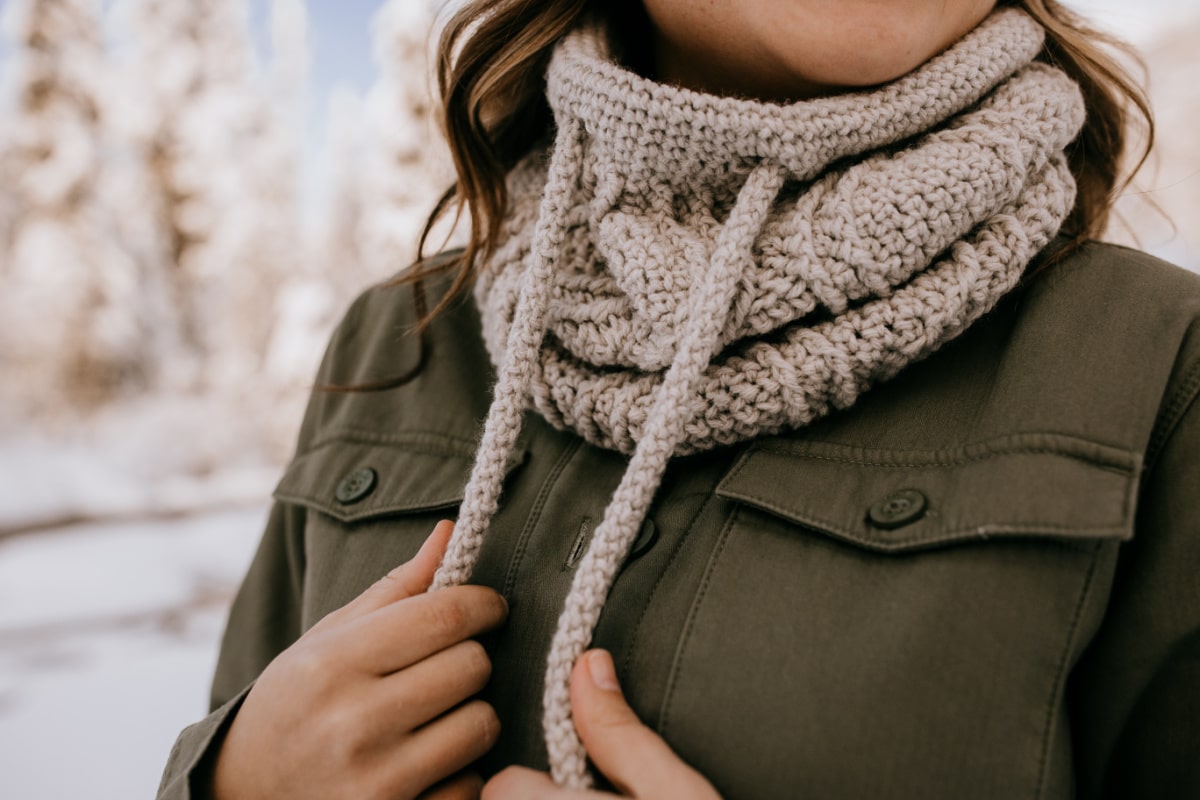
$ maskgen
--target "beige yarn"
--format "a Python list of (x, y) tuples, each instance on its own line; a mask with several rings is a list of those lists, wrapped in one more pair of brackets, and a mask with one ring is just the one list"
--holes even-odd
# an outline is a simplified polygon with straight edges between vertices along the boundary
[(548, 97), (558, 127), (553, 145), (533, 152), (510, 174), (510, 207), (499, 246), (475, 285), (486, 344), (499, 376), (455, 532), (434, 582), (435, 589), (467, 581), (500, 495), (504, 467), (529, 404), (553, 424), (632, 458), (576, 571), (549, 653), (544, 694), (544, 726), (551, 773), (558, 784), (579, 788), (590, 785), (585, 753), (571, 720), (568, 689), (571, 667), (588, 645), (613, 580), (636, 535), (670, 458), (797, 427), (854, 402), (861, 393), (956, 336), (1015, 286), (1028, 262), (1056, 233), (1073, 205), (1075, 189), (1063, 150), (1083, 125), (1084, 106), (1077, 87), (1062, 71), (1035, 61), (1044, 41), (1041, 27), (1019, 9), (999, 9), (958, 43), (911, 74), (875, 90), (784, 106), (705, 95), (645, 80), (616, 63), (601, 28), (589, 24), (570, 34), (556, 47), (548, 72)]

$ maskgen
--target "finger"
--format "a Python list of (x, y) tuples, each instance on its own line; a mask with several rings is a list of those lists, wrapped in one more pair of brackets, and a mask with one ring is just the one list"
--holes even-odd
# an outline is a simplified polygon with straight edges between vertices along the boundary
[(424, 593), (432, 582), (433, 576), (443, 556), (455, 524), (449, 520), (441, 520), (434, 528), (414, 557), (394, 568), (341, 609), (330, 615), (344, 620), (360, 617), (385, 606)]
[(498, 773), (484, 785), (480, 800), (580, 800), (584, 798), (613, 798), (613, 795), (591, 791), (570, 790), (555, 785), (548, 774), (523, 767), (514, 767), (504, 769)]
[(418, 786), (425, 789), (464, 769), (487, 752), (496, 743), (500, 730), (499, 719), (490, 705), (477, 699), (459, 707), (414, 732), (404, 740), (402, 746), (383, 752), (386, 767), (394, 772), (396, 786)]
[(658, 735), (643, 724), (625, 701), (618, 684), (611, 656), (605, 650), (591, 650), (579, 658), (572, 673), (570, 689), (572, 713), (577, 731), (593, 763), (623, 794), (639, 797), (660, 797), (717, 798), (717, 794), (702, 776), (682, 761)]
[(491, 588), (473, 585), (463, 585), (412, 597), (401, 603), (394, 603), (353, 621), (338, 631), (343, 656), (354, 667), (378, 675), (386, 675), (408, 667), (462, 641), (474, 638), (502, 624), (508, 614), (507, 605), (502, 596)]
[[(406, 733), (429, 722), (482, 690), (490, 678), (492, 667), (489, 657), (481, 644), (474, 640), (468, 640), (454, 645), (385, 678), (372, 686), (367, 699), (371, 719), (377, 719), (391, 730)], [(386, 731), (380, 731), (379, 736), (386, 737)]]
[(484, 783), (480, 775), (474, 772), (461, 772), (434, 786), (419, 796), (417, 800), (479, 800)]

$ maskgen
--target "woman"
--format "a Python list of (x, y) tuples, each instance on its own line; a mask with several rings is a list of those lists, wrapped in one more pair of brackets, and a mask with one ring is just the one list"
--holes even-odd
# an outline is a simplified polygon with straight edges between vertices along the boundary
[(464, 204), (471, 210), (470, 244), (359, 298), (334, 336), (262, 544), (231, 615), (213, 690), (213, 715), (182, 733), (164, 775), (161, 797), (523, 797), (905, 797), (1199, 796), (1200, 642), (1200, 459), (1200, 280), (1133, 251), (1094, 243), (1119, 183), (1127, 106), (1145, 107), (1088, 29), (1054, 2), (974, 0), (588, 3), (475, 0), (454, 17), (442, 42), (441, 89), (459, 180), (433, 217)]

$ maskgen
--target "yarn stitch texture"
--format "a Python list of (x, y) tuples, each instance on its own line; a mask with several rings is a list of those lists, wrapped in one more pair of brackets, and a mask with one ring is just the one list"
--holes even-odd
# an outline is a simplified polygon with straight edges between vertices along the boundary
[(547, 95), (557, 127), (552, 144), (538, 147), (509, 174), (510, 203), (498, 245), (474, 286), (486, 345), (499, 377), (454, 533), (432, 588), (467, 582), (489, 522), (499, 505), (504, 467), (530, 405), (554, 426), (631, 458), (573, 578), (547, 659), (543, 721), (551, 774), (558, 784), (582, 789), (592, 783), (571, 717), (568, 690), (571, 668), (588, 645), (617, 571), (642, 523), (670, 458), (796, 428), (854, 403), (861, 394), (961, 333), (1016, 285), (1029, 262), (1058, 232), (1075, 201), (1075, 186), (1064, 151), (1083, 125), (1084, 104), (1077, 86), (1061, 71), (1037, 60), (1045, 33), (1024, 11), (998, 9), (958, 43), (913, 72), (878, 89), (785, 105), (711, 96), (647, 80), (621, 66), (601, 25), (589, 21), (557, 44), (547, 72)]

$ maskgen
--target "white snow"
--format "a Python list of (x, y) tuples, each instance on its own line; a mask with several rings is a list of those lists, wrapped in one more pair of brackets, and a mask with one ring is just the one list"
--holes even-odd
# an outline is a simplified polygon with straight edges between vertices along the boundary
[(230, 398), (160, 395), (141, 397), (80, 420), (46, 420), (31, 416), (24, 425), (0, 425), (0, 533), (64, 524), (70, 521), (178, 514), (188, 511), (262, 504), (269, 495), (300, 419), (304, 396), (300, 391), (275, 405), (273, 418), (259, 402), (240, 405)]
[(242, 567), (265, 519), (261, 507), (250, 510), (211, 513), (177, 519), (88, 525), (18, 537), (0, 543), (0, 637), (43, 639), (47, 630), (75, 632), (125, 625), (224, 598), (238, 569)]
[(175, 520), (82, 526), (0, 541), (0, 795), (8, 800), (89, 797), (105, 800), (152, 797), (172, 742), (182, 728), (204, 716), (216, 649), (229, 601), (246, 568), (265, 522), (265, 507), (248, 510), (207, 514)]
[(211, 676), (222, 615), (212, 610), (189, 621), (187, 631), (170, 637), (161, 634), (104, 632), (75, 637), (67, 648), (33, 657), (20, 669), (5, 669), (12, 684), (0, 697), (0, 790), (8, 800), (43, 800), (90, 797), (106, 800), (153, 797), (173, 739), (184, 726), (204, 715), (207, 683)]

